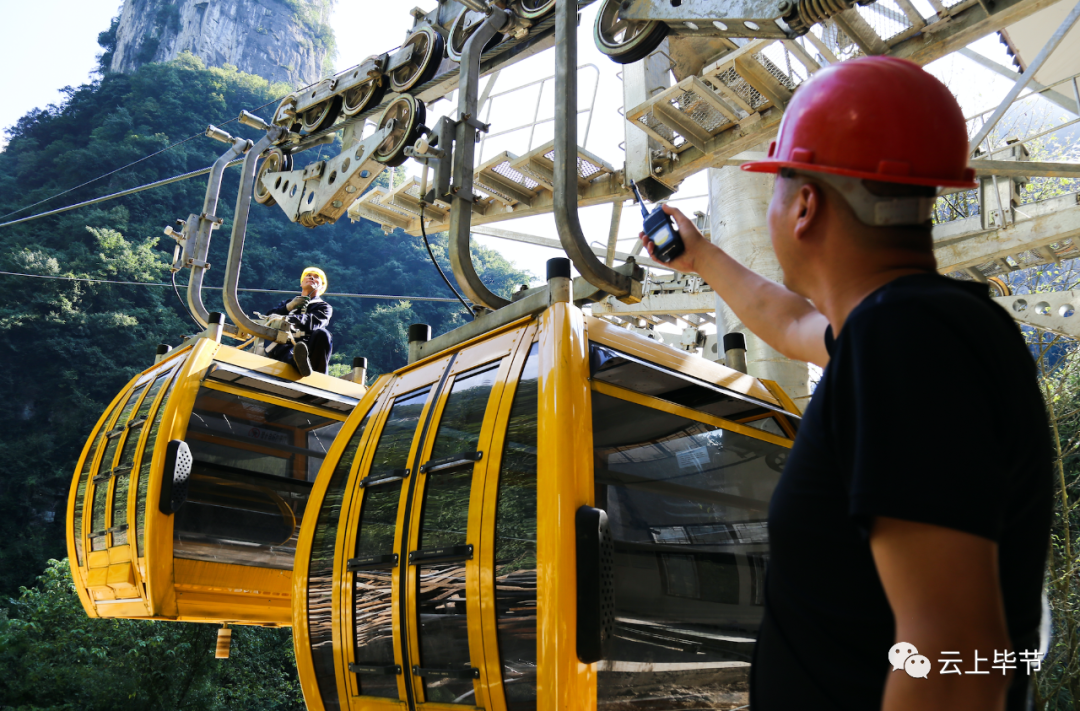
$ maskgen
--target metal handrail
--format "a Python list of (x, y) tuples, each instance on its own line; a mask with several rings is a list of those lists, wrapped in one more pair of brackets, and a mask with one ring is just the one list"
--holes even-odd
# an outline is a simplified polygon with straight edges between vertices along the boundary
[(259, 157), (282, 134), (282, 129), (275, 126), (267, 126), (266, 133), (248, 152), (243, 162), (241, 182), (234, 213), (234, 219), (225, 274), (223, 294), (224, 307), (229, 317), (240, 331), (272, 341), (282, 343), (287, 341), (286, 333), (277, 329), (268, 328), (256, 323), (246, 315), (239, 303), (237, 290), (247, 226)]
[(554, 215), (561, 244), (577, 270), (592, 285), (619, 298), (627, 297), (640, 299), (640, 290), (635, 298), (634, 290), (635, 282), (628, 276), (620, 273), (602, 263), (589, 247), (582, 230), (578, 213), (577, 74), (577, 3), (566, 0), (559, 0), (556, 4), (555, 42), (556, 68), (556, 87), (554, 181)]
[[(476, 304), (495, 310), (507, 305), (511, 302), (495, 294), (482, 283), (472, 262), (470, 246), (473, 199), (473, 173), (475, 165), (477, 110), (480, 57), (485, 45), (508, 21), (508, 13), (497, 9), (487, 17), (464, 44), (458, 87), (458, 119), (454, 133), (454, 146), (452, 155), (453, 193), (449, 228), (450, 258), (452, 270), (464, 296)], [(446, 150), (450, 147), (440, 142), (440, 150)]]
[[(229, 150), (222, 154), (212, 166), (203, 205), (203, 213), (198, 216), (190, 216), (187, 224), (188, 238), (193, 240), (192, 262), (187, 291), (188, 304), (195, 319), (204, 329), (208, 327), (209, 312), (202, 299), (203, 281), (206, 269), (210, 266), (206, 263), (217, 208), (224, 170), (234, 159), (243, 155), (251, 144), (248, 140), (239, 138), (234, 140)], [(196, 218), (198, 223), (192, 224), (192, 218)]]

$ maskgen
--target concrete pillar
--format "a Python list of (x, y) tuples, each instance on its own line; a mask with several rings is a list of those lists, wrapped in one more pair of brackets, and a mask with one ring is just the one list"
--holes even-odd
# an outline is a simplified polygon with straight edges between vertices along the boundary
[[(743, 265), (772, 280), (782, 283), (782, 272), (772, 248), (767, 223), (767, 211), (774, 179), (772, 175), (745, 172), (734, 166), (708, 170), (711, 240)], [(776, 381), (803, 410), (809, 400), (809, 369), (807, 363), (789, 360), (748, 330), (729, 307), (718, 296), (716, 300), (718, 337), (728, 332), (739, 331), (745, 333), (747, 344), (746, 358), (748, 373), (756, 377)], [(751, 150), (766, 152), (769, 146), (763, 145)]]

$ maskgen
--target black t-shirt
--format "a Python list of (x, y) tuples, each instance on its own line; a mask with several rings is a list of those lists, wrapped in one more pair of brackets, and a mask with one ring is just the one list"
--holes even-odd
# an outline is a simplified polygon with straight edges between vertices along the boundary
[[(930, 273), (898, 278), (871, 294), (850, 315), (836, 340), (826, 332), (830, 361), (805, 413), (792, 451), (769, 507), (770, 554), (764, 615), (751, 671), (751, 706), (754, 711), (838, 709), (880, 710), (894, 637), (894, 619), (870, 551), (868, 529), (875, 516), (887, 516), (965, 531), (997, 542), (1004, 604), (1014, 651), (1037, 648), (1043, 574), (1049, 540), (1052, 498), (1051, 442), (1034, 362), (1014, 321), (988, 297), (987, 288)], [(1020, 661), (1009, 696), (1009, 710), (1020, 709), (1028, 678)], [(919, 650), (940, 674), (940, 650)], [(974, 660), (964, 659), (959, 668), (973, 669)]]

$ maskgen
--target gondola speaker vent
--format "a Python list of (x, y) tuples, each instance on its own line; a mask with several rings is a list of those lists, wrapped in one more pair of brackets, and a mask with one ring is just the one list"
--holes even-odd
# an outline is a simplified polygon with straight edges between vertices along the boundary
[(615, 630), (615, 614), (614, 545), (605, 510), (582, 505), (576, 512), (577, 624), (577, 652), (579, 660), (584, 663), (594, 663), (607, 657)]
[(175, 513), (187, 500), (189, 486), (193, 462), (193, 458), (189, 446), (182, 440), (171, 440), (167, 445), (159, 508), (166, 515)]

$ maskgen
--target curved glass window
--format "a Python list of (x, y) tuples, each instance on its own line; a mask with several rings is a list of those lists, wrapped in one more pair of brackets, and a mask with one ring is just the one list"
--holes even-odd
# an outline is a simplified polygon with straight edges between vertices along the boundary
[[(160, 381), (171, 381), (156, 410), (153, 414), (153, 418), (139, 466), (136, 500), (136, 555), (141, 558), (144, 554), (144, 544), (148, 488), (154, 451), (158, 432), (168, 399), (176, 383), (177, 368), (165, 374), (154, 383), (157, 388)], [(143, 413), (143, 407), (149, 407), (146, 399), (140, 409), (140, 416), (144, 417), (149, 414), (149, 410)]]
[(413, 673), (424, 678), (425, 701), (476, 705), (469, 647), (467, 620), (466, 562), (472, 555), (467, 533), (474, 464), (482, 455), (478, 450), (480, 432), (499, 366), (498, 362), (456, 377), (442, 414), (425, 474), (418, 547), (410, 556), (417, 566), (416, 587), (419, 659)]
[(535, 711), (537, 700), (536, 682), (537, 648), (536, 635), (537, 613), (537, 578), (536, 555), (537, 513), (536, 476), (537, 464), (538, 345), (533, 344), (515, 392), (510, 414), (499, 474), (495, 528), (494, 578), (498, 645), (503, 677), (503, 686), (508, 711)]
[(347, 564), (353, 579), (354, 662), (349, 669), (355, 674), (360, 695), (398, 699), (398, 670), (395, 660), (393, 646), (392, 573), (398, 562), (394, 550), (397, 514), (404, 480), (409, 476), (408, 456), (431, 386), (400, 396), (395, 401), (380, 434), (368, 476), (361, 482), (364, 489), (361, 505), (359, 528), (353, 556)]
[(185, 438), (194, 459), (187, 500), (174, 517), (174, 556), (178, 558), (292, 570), (297, 536), (314, 478), (342, 423), (337, 419), (203, 386), (198, 393)]
[(789, 449), (633, 401), (623, 400), (593, 390), (594, 466), (597, 506), (606, 510), (615, 544), (615, 587), (616, 633), (610, 657), (600, 664), (599, 699), (626, 709), (655, 708), (647, 703), (681, 703), (693, 697), (702, 704), (728, 702), (744, 697), (750, 658), (763, 607), (764, 568), (768, 553), (767, 507)]
[(141, 386), (135, 388), (132, 394), (128, 396), (122, 410), (113, 424), (111, 430), (105, 434), (105, 451), (99, 463), (96, 476), (93, 477), (93, 494), (90, 518), (91, 522), (90, 543), (92, 551), (104, 550), (108, 549), (108, 496), (114, 473), (113, 466), (116, 452), (122, 437), (126, 431), (125, 427), (132, 411), (146, 387), (145, 381)]
[(333, 574), (334, 552), (342, 505), (348, 477), (369, 419), (370, 412), (355, 430), (332, 473), (319, 512), (313, 537), (308, 574), (308, 629), (316, 680), (326, 711), (339, 711), (340, 705), (337, 689), (333, 650), (332, 617)]

